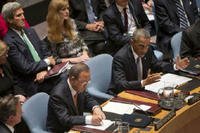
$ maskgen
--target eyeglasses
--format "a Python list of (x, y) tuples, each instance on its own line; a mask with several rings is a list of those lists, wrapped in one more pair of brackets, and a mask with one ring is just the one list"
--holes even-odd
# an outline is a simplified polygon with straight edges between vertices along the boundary
[(144, 45), (146, 44), (139, 43), (138, 45), (137, 43), (137, 47), (142, 48), (140, 49), (147, 48), (150, 46), (148, 45)]

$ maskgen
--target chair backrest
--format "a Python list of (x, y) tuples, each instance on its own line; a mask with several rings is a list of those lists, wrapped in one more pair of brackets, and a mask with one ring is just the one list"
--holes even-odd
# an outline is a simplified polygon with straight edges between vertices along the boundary
[(89, 66), (91, 75), (91, 81), (88, 85), (87, 90), (89, 94), (97, 98), (101, 98), (106, 100), (112, 98), (113, 96), (106, 93), (109, 87), (111, 81), (112, 67), (112, 63), (113, 57), (111, 55), (107, 54), (100, 54), (102, 55), (98, 55), (92, 58), (88, 61), (85, 63)]
[(182, 36), (182, 32), (180, 32), (176, 33), (172, 38), (171, 41), (171, 45), (173, 53), (173, 57), (174, 59), (178, 56), (180, 56), (180, 51)]
[(38, 93), (29, 98), (23, 105), (22, 108), (22, 112), (23, 110), (22, 116), (28, 127), (31, 132), (32, 133), (48, 133), (46, 129), (47, 110), (48, 105), (49, 95), (45, 93), (41, 92), (42, 93)]

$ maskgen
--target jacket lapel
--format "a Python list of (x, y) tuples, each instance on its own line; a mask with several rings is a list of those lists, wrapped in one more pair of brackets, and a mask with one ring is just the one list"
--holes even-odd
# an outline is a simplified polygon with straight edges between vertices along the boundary
[[(66, 88), (67, 92), (66, 90), (67, 98), (66, 96), (67, 100), (68, 101), (70, 102), (68, 102), (74, 113), (74, 114), (78, 115), (78, 111), (76, 107), (75, 106), (72, 96), (71, 92), (69, 88), (69, 87), (68, 83)], [(78, 100), (77, 99), (77, 101), (78, 101)], [(78, 106), (78, 105), (77, 104), (77, 106)]]

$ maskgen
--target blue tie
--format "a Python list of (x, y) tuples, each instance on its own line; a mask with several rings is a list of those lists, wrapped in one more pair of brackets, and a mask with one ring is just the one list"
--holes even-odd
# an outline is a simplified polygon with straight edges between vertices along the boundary
[(87, 14), (88, 17), (88, 21), (91, 23), (95, 22), (96, 18), (97, 18), (94, 13), (93, 10), (93, 8), (91, 4), (91, 0), (84, 0)]
[(187, 24), (189, 23), (187, 17), (186, 18), (186, 13), (184, 8), (181, 3), (180, 0), (174, 0), (176, 5), (179, 18), (180, 24), (180, 28), (185, 29), (187, 29), (189, 25)]

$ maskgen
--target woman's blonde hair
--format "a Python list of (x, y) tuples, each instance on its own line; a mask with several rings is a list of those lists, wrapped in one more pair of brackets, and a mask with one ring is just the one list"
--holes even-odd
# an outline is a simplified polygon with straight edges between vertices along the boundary
[[(69, 19), (65, 20), (64, 19), (64, 23), (62, 23), (62, 19), (60, 15), (59, 11), (64, 8), (69, 8), (69, 4), (68, 0), (51, 0), (50, 4), (49, 4), (47, 17), (48, 31), (48, 37), (49, 41), (56, 43), (61, 42), (64, 40), (63, 33), (63, 29), (65, 34), (69, 39), (74, 40), (75, 40), (77, 36), (77, 33), (74, 22), (71, 18), (67, 18)], [(64, 30), (63, 28), (64, 26)]]

